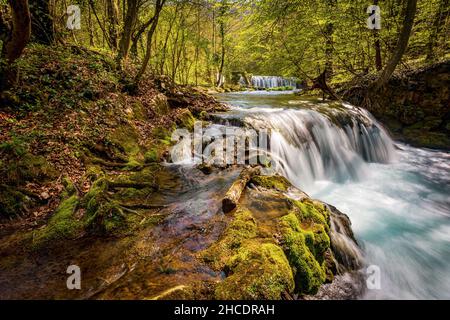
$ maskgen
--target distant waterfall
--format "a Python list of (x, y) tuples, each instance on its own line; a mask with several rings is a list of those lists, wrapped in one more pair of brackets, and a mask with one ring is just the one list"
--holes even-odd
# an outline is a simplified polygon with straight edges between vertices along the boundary
[(287, 87), (291, 87), (296, 88), (297, 86), (297, 80), (294, 78), (287, 78), (276, 76), (252, 76), (251, 80), (253, 87), (257, 88), (261, 88), (268, 89), (266, 88)]

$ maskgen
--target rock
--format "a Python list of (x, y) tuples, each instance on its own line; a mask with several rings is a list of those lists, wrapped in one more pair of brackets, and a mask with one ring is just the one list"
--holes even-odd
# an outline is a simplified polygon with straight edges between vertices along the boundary
[(167, 98), (164, 94), (160, 93), (161, 94), (156, 95), (153, 101), (154, 107), (154, 111), (159, 115), (164, 115), (168, 114), (169, 110), (169, 104)]
[[(352, 286), (348, 282), (339, 280), (360, 268), (362, 259), (359, 248), (354, 238), (349, 218), (333, 207), (316, 200), (309, 198), (306, 194), (292, 186), (287, 180), (279, 176), (262, 177), (255, 174), (248, 180), (249, 173), (244, 171), (236, 181), (240, 191), (242, 185), (257, 186), (257, 188), (246, 188), (234, 202), (237, 209), (233, 212), (234, 216), (218, 240), (199, 254), (212, 269), (225, 274), (224, 281), (218, 282), (213, 299), (280, 299), (288, 297), (305, 297), (316, 294), (341, 296), (357, 297), (359, 293), (359, 285)], [(337, 275), (336, 286), (322, 290), (326, 283), (332, 283)]]

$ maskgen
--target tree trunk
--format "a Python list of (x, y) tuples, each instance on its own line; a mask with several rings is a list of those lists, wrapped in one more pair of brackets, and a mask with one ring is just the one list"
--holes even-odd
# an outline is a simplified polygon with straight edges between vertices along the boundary
[(334, 43), (333, 39), (334, 29), (334, 24), (331, 17), (333, 16), (335, 9), (336, 4), (335, 0), (327, 0), (327, 10), (328, 20), (325, 27), (325, 57), (326, 61), (325, 62), (325, 70), (326, 80), (332, 79), (333, 71), (333, 59)]
[(156, 0), (154, 17), (147, 35), (147, 44), (146, 53), (141, 67), (135, 78), (135, 84), (138, 85), (138, 84), (145, 72), (148, 66), (152, 53), (151, 49), (152, 45), (152, 41), (153, 35), (155, 31), (159, 21), (160, 14), (163, 8), (166, 1), (167, 0)]
[(408, 0), (402, 29), (399, 36), (396, 47), (389, 61), (376, 81), (372, 85), (370, 89), (374, 92), (378, 91), (382, 87), (387, 84), (387, 83), (391, 77), (407, 48), (413, 25), (417, 6), (417, 0)]
[(140, 28), (132, 35), (131, 39), (132, 43), (131, 48), (131, 52), (134, 57), (137, 57), (138, 55), (138, 45), (139, 41), (144, 33), (148, 28), (150, 26), (151, 26), (156, 17), (154, 16), (151, 18), (150, 18), (147, 22), (140, 26)]
[[(17, 81), (17, 68), (12, 64), (19, 58), (30, 39), (31, 35), (31, 20), (29, 8), (27, 0), (7, 0), (12, 11), (12, 19), (11, 24), (12, 28), (1, 26), (4, 31), (1, 35), (1, 39), (3, 40), (3, 45), (1, 54), (0, 79), (0, 92), (8, 88)], [(3, 21), (3, 17), (0, 17), (0, 21)]]
[(221, 40), (221, 50), (220, 63), (217, 76), (216, 86), (218, 87), (222, 87), (224, 83), (223, 82), (223, 72), (225, 61), (226, 52), (225, 41), (226, 32), (225, 29), (225, 16), (227, 9), (228, 5), (226, 0), (222, 0), (220, 10), (219, 25)]
[(42, 44), (49, 45), (54, 42), (54, 29), (53, 18), (50, 11), (50, 0), (29, 0), (29, 5), (31, 17), (31, 23), (32, 27), (31, 34), (31, 41)]
[[(380, 35), (379, 30), (375, 29), (374, 30), (374, 36), (375, 42), (374, 40), (375, 56), (375, 66), (377, 71), (381, 71), (382, 69), (382, 61), (381, 48)], [(379, 0), (374, 0), (374, 5), (378, 5), (379, 4)]]
[(119, 10), (117, 0), (108, 0), (106, 1), (107, 9), (107, 13), (108, 29), (110, 46), (113, 50), (117, 50), (118, 46), (118, 39), (119, 37), (117, 28), (119, 24)]
[(127, 0), (127, 7), (124, 24), (124, 29), (120, 40), (119, 51), (117, 59), (119, 66), (123, 59), (127, 58), (129, 53), (132, 36), (133, 31), (137, 20), (138, 10), (138, 0)]

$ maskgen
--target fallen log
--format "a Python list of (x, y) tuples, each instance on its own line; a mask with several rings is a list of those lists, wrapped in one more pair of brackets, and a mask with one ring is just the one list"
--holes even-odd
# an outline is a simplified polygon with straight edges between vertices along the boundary
[(255, 176), (260, 174), (261, 170), (259, 166), (254, 168), (247, 168), (243, 170), (237, 179), (230, 188), (226, 194), (222, 201), (222, 208), (224, 213), (228, 213), (234, 210), (237, 206), (242, 193), (251, 179)]

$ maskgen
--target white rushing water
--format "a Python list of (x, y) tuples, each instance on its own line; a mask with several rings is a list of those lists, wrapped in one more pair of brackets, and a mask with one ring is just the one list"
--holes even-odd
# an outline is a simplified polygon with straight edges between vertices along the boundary
[(253, 87), (258, 88), (268, 88), (285, 87), (289, 87), (296, 88), (297, 84), (297, 82), (295, 78), (286, 78), (278, 76), (252, 76), (251, 80)]
[(223, 96), (223, 100), (233, 105), (233, 111), (224, 117), (228, 123), (234, 118), (240, 118), (252, 128), (272, 128), (271, 150), (279, 172), (286, 176), (294, 184), (312, 196), (335, 206), (351, 218), (355, 234), (363, 248), (367, 265), (377, 265), (381, 272), (381, 290), (368, 290), (363, 298), (374, 299), (450, 299), (450, 153), (414, 148), (393, 142), (381, 125), (374, 120), (368, 112), (347, 105), (331, 109), (327, 105), (297, 100), (294, 96), (254, 94), (234, 94)]

